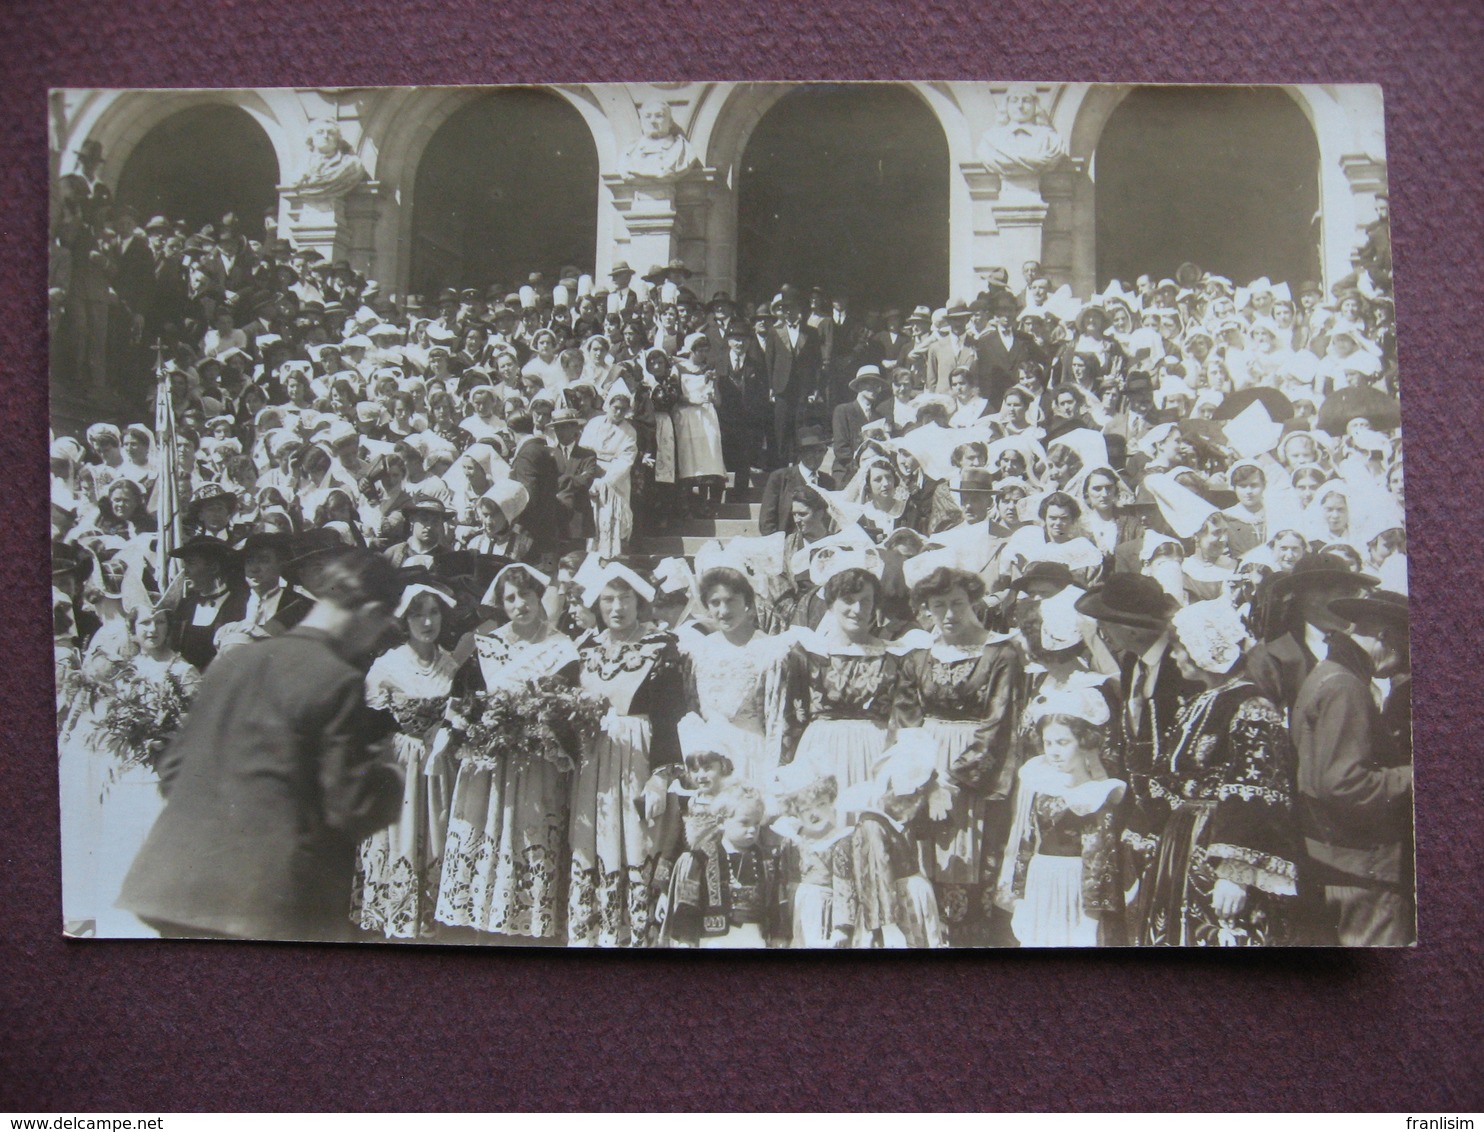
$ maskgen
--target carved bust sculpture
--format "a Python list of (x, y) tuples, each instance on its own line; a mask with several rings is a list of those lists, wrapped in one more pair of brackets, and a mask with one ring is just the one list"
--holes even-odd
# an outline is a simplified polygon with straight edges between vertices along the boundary
[(1012, 86), (1002, 100), (997, 122), (981, 136), (978, 149), (979, 158), (993, 171), (1010, 176), (1037, 175), (1060, 166), (1068, 160), (1068, 149), (1060, 134), (1054, 129), (1036, 91), (1028, 86)]
[(700, 166), (700, 162), (684, 133), (675, 125), (668, 102), (653, 99), (638, 108), (643, 135), (623, 152), (618, 163), (618, 173), (628, 179), (662, 179), (679, 177)]
[(358, 185), (365, 178), (365, 169), (343, 137), (337, 124), (331, 120), (318, 119), (311, 122), (306, 144), (310, 152), (304, 171), (296, 183), (295, 189), (301, 195), (331, 198), (342, 196)]

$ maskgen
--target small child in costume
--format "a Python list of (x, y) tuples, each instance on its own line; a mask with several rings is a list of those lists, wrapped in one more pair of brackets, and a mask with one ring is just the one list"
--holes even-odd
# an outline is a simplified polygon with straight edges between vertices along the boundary
[(838, 786), (834, 775), (816, 776), (808, 767), (795, 763), (781, 767), (774, 785), (782, 815), (773, 823), (772, 830), (783, 838), (784, 873), (791, 911), (791, 948), (841, 948), (849, 946), (849, 932), (835, 925), (834, 909), (839, 887), (836, 879), (850, 876), (850, 828), (839, 824), (837, 808)]
[(837, 899), (834, 906), (835, 928), (852, 932), (853, 948), (936, 948), (947, 946), (934, 890), (920, 868), (917, 841), (907, 830), (923, 809), (936, 783), (936, 746), (931, 737), (919, 728), (900, 731), (897, 742), (885, 752), (874, 781), (876, 798), (874, 806), (861, 813), (849, 840), (849, 878), (839, 882), (846, 899)]
[(734, 783), (720, 793), (704, 816), (712, 820), (692, 824), (698, 841), (677, 859), (672, 881), (669, 913), (660, 935), (661, 946), (712, 948), (762, 948), (781, 944), (787, 934), (780, 848), (775, 837), (763, 828), (765, 809), (762, 795), (748, 783)]
[(1118, 941), (1122, 907), (1117, 810), (1127, 784), (1106, 774), (1099, 756), (1110, 714), (1106, 698), (1095, 688), (1072, 688), (1051, 693), (1031, 706), (1032, 718), (1043, 753), (1028, 760), (1018, 774), (1014, 820), (1001, 873), (998, 902), (1012, 910), (1011, 929), (1022, 947), (1083, 947)]

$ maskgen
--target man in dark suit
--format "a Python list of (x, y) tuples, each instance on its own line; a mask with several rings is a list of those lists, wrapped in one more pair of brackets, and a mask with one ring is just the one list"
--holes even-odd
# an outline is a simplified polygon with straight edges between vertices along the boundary
[(771, 422), (768, 406), (768, 384), (764, 372), (764, 360), (753, 347), (752, 336), (744, 325), (734, 320), (727, 331), (725, 349), (720, 357), (717, 368), (718, 405), (724, 461), (728, 471), (734, 475), (734, 490), (741, 492), (748, 490), (753, 469), (765, 467), (765, 441)]
[(403, 586), (393, 566), (369, 551), (345, 550), (324, 566), (318, 578), (318, 600), (299, 626), (282, 636), (232, 649), (206, 675), (183, 728), (162, 757), (159, 768), (167, 804), (134, 862), (117, 903), (168, 936), (308, 940), (349, 939), (348, 911), (358, 843), (396, 818), (403, 793), (398, 769), (379, 761), (373, 745), (394, 729), (391, 719), (366, 707), (364, 681), (371, 658), (396, 630), (392, 613)]
[(771, 329), (767, 341), (765, 367), (773, 409), (771, 462), (778, 468), (793, 458), (794, 431), (798, 426), (798, 407), (818, 392), (822, 363), (821, 345), (818, 332), (805, 321), (803, 301), (792, 286), (784, 286), (782, 296), (783, 321)]
[(170, 553), (171, 557), (180, 559), (185, 577), (184, 594), (174, 612), (172, 627), (172, 643), (183, 658), (204, 671), (217, 655), (218, 647), (216, 637), (220, 629), (245, 618), (249, 595), (246, 587), (236, 579), (235, 569), (239, 556), (225, 540), (207, 535), (196, 535)]
[(1415, 941), (1414, 881), (1412, 875), (1412, 766), (1389, 757), (1371, 680), (1400, 676), (1405, 661), (1408, 612), (1404, 597), (1380, 594), (1360, 598), (1342, 598), (1329, 603), (1331, 613), (1354, 628), (1329, 635), (1326, 654), (1306, 677), (1293, 708), (1291, 730), (1297, 758), (1298, 816), (1306, 855), (1300, 866), (1300, 893), (1310, 899), (1320, 929), (1314, 942), (1358, 946), (1405, 946)]
[(759, 532), (764, 536), (788, 529), (794, 493), (801, 488), (834, 490), (835, 480), (819, 471), (829, 447), (828, 438), (821, 429), (811, 425), (799, 428), (796, 438), (797, 462), (773, 471), (766, 482), (759, 518)]
[(945, 315), (948, 332), (933, 338), (926, 351), (925, 391), (945, 395), (951, 394), (950, 375), (960, 367), (968, 368), (977, 374), (978, 358), (968, 334), (969, 324), (972, 314), (967, 304), (961, 299), (950, 302)]
[(561, 535), (559, 527), (560, 503), (557, 496), (560, 477), (557, 461), (545, 438), (534, 434), (534, 424), (528, 412), (516, 412), (507, 417), (507, 425), (516, 437), (510, 476), (527, 489), (529, 502), (513, 525), (530, 536), (532, 544), (529, 556), (530, 563), (548, 574), (552, 573)]
[(558, 473), (556, 496), (559, 511), (557, 525), (559, 538), (567, 542), (584, 540), (592, 536), (594, 524), (590, 493), (591, 486), (599, 473), (595, 453), (577, 443), (584, 425), (584, 419), (565, 403), (553, 413), (550, 426), (557, 442), (551, 451)]
[(848, 389), (855, 394), (854, 399), (841, 404), (834, 408), (832, 438), (834, 456), (833, 477), (840, 483), (848, 483), (854, 472), (855, 454), (859, 445), (863, 426), (879, 417), (878, 406), (887, 395), (888, 387), (877, 365), (864, 365), (858, 370)]
[(988, 308), (989, 324), (974, 340), (981, 394), (997, 406), (1003, 395), (1015, 382), (1016, 368), (1025, 360), (1045, 361), (1034, 341), (1014, 328), (1019, 306), (1014, 296), (1007, 291), (997, 291), (985, 300)]
[(1302, 685), (1320, 660), (1327, 656), (1329, 634), (1346, 630), (1348, 624), (1329, 609), (1331, 601), (1357, 597), (1378, 583), (1376, 578), (1353, 572), (1344, 560), (1329, 554), (1310, 554), (1303, 557), (1289, 574), (1276, 576), (1270, 584), (1267, 597), (1270, 610), (1286, 615), (1286, 633), (1255, 645), (1245, 657), (1245, 671), (1266, 698), (1285, 711), (1292, 711)]
[(874, 335), (870, 343), (870, 356), (867, 360), (876, 364), (885, 372), (888, 367), (895, 367), (906, 363), (914, 342), (913, 336), (904, 330), (902, 314), (899, 309), (891, 309), (886, 311), (883, 317), (885, 328)]
[(1098, 621), (1099, 632), (1119, 664), (1128, 780), (1140, 798), (1147, 801), (1150, 776), (1155, 772), (1178, 732), (1175, 726), (1184, 681), (1169, 651), (1173, 638), (1170, 621), (1178, 605), (1153, 578), (1144, 575), (1116, 573), (1101, 587), (1094, 587), (1076, 601), (1077, 611)]

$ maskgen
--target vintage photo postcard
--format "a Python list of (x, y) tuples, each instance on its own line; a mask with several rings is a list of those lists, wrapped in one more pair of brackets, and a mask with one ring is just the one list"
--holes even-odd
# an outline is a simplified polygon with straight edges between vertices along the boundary
[(1178, 86), (909, 81), (872, 83), (668, 83), (513, 87), (54, 91), (50, 104), (51, 515), (64, 930), (71, 937), (185, 937), (628, 948), (1409, 946), (1415, 937), (1406, 531), (1382, 97), (1376, 86)]

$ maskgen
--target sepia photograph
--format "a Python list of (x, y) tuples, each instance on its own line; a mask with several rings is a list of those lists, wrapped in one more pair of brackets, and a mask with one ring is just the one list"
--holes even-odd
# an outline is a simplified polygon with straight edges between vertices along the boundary
[(51, 541), (63, 933), (72, 938), (215, 938), (473, 946), (723, 949), (1410, 947), (1416, 944), (1407, 532), (1382, 90), (1374, 85), (1203, 86), (1000, 81), (685, 82), (534, 86), (52, 90), (48, 108)]

